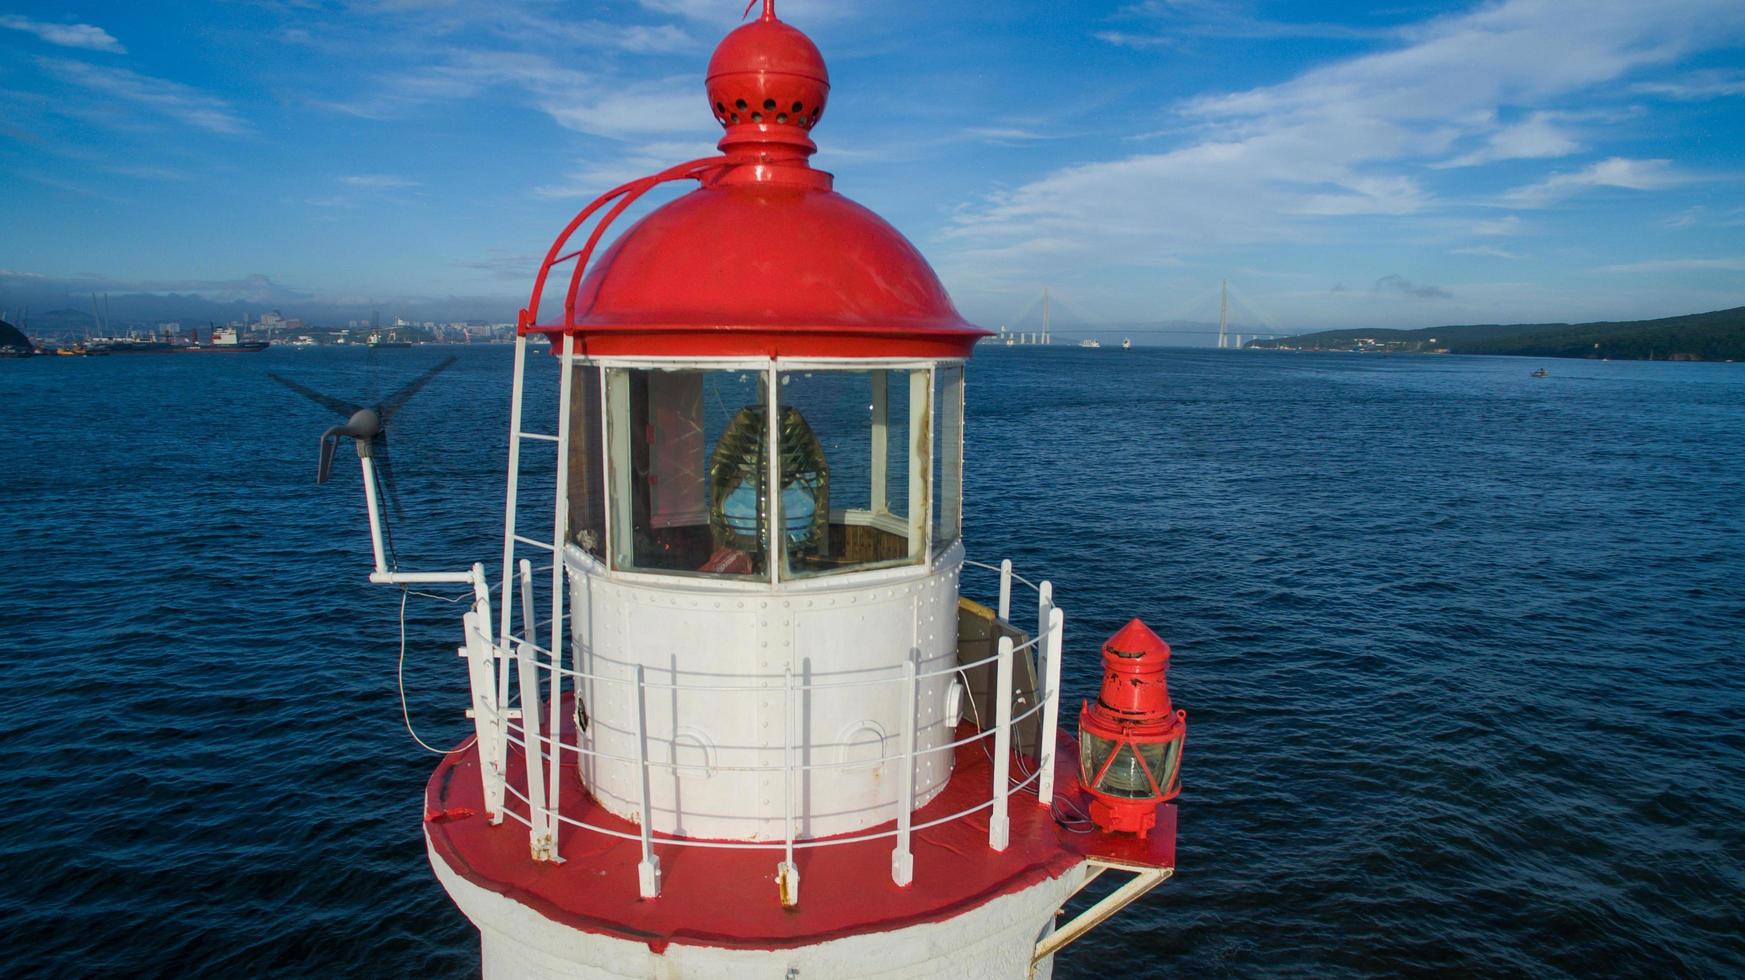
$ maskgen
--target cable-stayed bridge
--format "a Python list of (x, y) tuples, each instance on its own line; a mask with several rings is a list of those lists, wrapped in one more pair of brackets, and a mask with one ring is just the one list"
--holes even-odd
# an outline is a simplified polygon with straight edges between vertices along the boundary
[(1011, 346), (1048, 345), (1055, 343), (1057, 333), (1068, 342), (1083, 340), (1114, 341), (1130, 338), (1180, 345), (1239, 348), (1248, 341), (1289, 336), (1292, 332), (1281, 329), (1253, 301), (1225, 282), (1200, 295), (1193, 296), (1178, 304), (1167, 317), (1145, 322), (1097, 315), (1077, 297), (1063, 296), (1057, 289), (1045, 288), (1015, 315), (998, 325), (997, 333), (986, 342)]

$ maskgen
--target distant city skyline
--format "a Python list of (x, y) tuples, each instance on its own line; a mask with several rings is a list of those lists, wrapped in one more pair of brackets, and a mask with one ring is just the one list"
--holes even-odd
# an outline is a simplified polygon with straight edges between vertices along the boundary
[[(778, 0), (778, 14), (815, 38), (831, 68), (833, 88), (814, 163), (837, 174), (837, 189), (887, 217), (931, 259), (964, 314), (990, 329), (1017, 324), (1046, 283), (1074, 319), (1055, 321), (1061, 338), (1168, 322), (1216, 322), (1218, 281), (1240, 288), (1243, 324), (1278, 334), (1330, 328), (1651, 318), (1745, 304), (1745, 6), (1732, 0), (1573, 4), (1535, 0), (1397, 7), (1166, 0), (892, 6), (856, 0)], [(157, 7), (80, 3), (0, 5), (0, 309), (99, 292), (175, 297), (340, 322), (370, 311), (438, 321), (511, 319), (553, 234), (595, 193), (666, 163), (710, 153), (718, 131), (703, 101), (701, 76), (712, 45), (737, 23), (744, 0), (470, 3), (430, 0), (310, 4), (261, 1)]]

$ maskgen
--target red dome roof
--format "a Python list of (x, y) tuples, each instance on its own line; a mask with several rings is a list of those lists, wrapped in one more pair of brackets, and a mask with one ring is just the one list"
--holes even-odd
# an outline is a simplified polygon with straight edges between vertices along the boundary
[[(814, 44), (802, 33), (777, 19), (767, 1), (763, 17), (728, 34), (711, 59), (707, 84), (712, 109), (727, 130), (719, 143), (724, 156), (683, 170), (704, 186), (658, 208), (628, 229), (594, 261), (576, 287), (563, 322), (531, 329), (576, 334), (579, 351), (595, 355), (961, 357), (987, 332), (965, 323), (923, 255), (898, 232), (871, 211), (834, 192), (829, 174), (809, 168), (806, 158), (816, 149), (807, 135), (820, 118), (829, 87), (827, 69)], [(572, 255), (560, 256), (577, 226), (573, 225), (551, 250), (528, 310), (537, 312), (546, 274)]]
[(902, 235), (871, 211), (834, 192), (760, 181), (705, 186), (661, 207), (627, 230), (594, 264), (577, 293), (577, 329), (590, 353), (645, 353), (717, 355), (903, 356), (960, 357), (984, 333), (964, 322), (926, 260)]

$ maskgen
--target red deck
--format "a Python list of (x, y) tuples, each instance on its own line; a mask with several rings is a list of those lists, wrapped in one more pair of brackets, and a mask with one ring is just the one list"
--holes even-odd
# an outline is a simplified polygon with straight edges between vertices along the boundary
[[(1174, 806), (1163, 805), (1151, 839), (1069, 832), (1057, 824), (1031, 791), (1010, 796), (1010, 846), (1003, 853), (988, 849), (988, 810), (913, 834), (914, 881), (904, 888), (893, 884), (889, 871), (894, 838), (795, 850), (801, 881), (799, 907), (785, 910), (779, 903), (773, 875), (782, 850), (738, 850), (654, 844), (662, 866), (661, 896), (645, 901), (638, 894), (639, 843), (566, 826), (561, 827), (562, 865), (531, 860), (527, 828), (512, 817), (493, 828), (484, 817), (476, 747), (446, 756), (427, 786), (427, 815), (472, 811), (471, 815), (427, 820), (426, 827), (436, 854), (469, 882), (509, 897), (577, 929), (644, 941), (658, 952), (670, 943), (765, 949), (808, 945), (851, 934), (889, 930), (945, 919), (1069, 870), (1092, 854), (1138, 865), (1174, 866)], [(913, 816), (917, 825), (988, 799), (992, 766), (980, 742), (958, 747), (955, 773), (943, 792)], [(565, 765), (561, 797), (564, 815), (634, 835), (636, 826), (598, 807), (582, 788), (573, 765)], [(1076, 783), (1077, 742), (1062, 731), (1057, 752), (1056, 796), (1079, 800), (1081, 813), (1089, 808)], [(520, 752), (510, 752), (510, 785), (525, 787)]]

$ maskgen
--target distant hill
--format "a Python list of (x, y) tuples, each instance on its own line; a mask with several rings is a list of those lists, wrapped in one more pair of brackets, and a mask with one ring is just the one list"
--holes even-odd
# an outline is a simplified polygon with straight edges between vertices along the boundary
[(35, 349), (26, 336), (11, 324), (4, 320), (0, 320), (0, 353), (23, 355), (30, 353)]
[(1722, 361), (1745, 360), (1745, 306), (1725, 310), (1650, 320), (1580, 323), (1452, 325), (1414, 330), (1369, 329), (1325, 331), (1254, 343), (1249, 346), (1333, 350), (1374, 349), (1424, 351), (1445, 349), (1452, 353), (1589, 358)]

